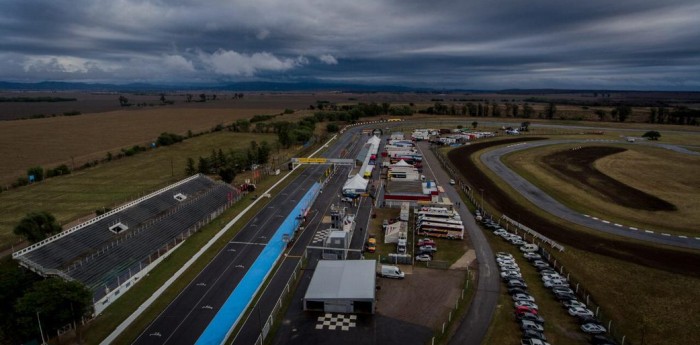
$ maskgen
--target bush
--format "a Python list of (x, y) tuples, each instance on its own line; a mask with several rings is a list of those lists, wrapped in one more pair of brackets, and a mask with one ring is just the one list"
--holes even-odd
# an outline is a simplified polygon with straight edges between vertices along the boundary
[(184, 140), (184, 137), (173, 133), (164, 132), (158, 137), (156, 141), (157, 145), (162, 146), (167, 146), (180, 142)]
[(337, 124), (331, 123), (329, 124), (327, 124), (326, 128), (329, 133), (334, 133), (339, 131), (339, 128)]

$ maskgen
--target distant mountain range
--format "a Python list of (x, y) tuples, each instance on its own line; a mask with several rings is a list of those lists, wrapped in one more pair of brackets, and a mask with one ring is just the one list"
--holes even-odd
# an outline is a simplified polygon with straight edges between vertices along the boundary
[[(210, 84), (157, 84), (141, 83), (119, 84), (91, 83), (48, 81), (33, 83), (25, 83), (0, 81), (0, 91), (76, 91), (99, 92), (158, 92), (191, 91), (197, 90), (204, 91), (219, 91), (242, 92), (258, 91), (281, 92), (296, 92), (330, 91), (349, 92), (407, 92), (430, 93), (492, 93), (522, 95), (547, 94), (600, 93), (650, 92), (671, 93), (675, 91), (645, 91), (623, 90), (599, 90), (551, 89), (518, 89), (484, 90), (453, 88), (436, 88), (386, 85), (332, 83), (317, 81), (287, 82), (274, 82), (262, 81)], [(678, 91), (682, 93), (697, 94), (697, 92)]]
[(0, 82), (0, 90), (9, 91), (58, 91), (127, 92), (196, 90), (237, 91), (272, 91), (281, 92), (304, 91), (333, 91), (356, 92), (431, 92), (436, 90), (431, 89), (408, 87), (392, 85), (373, 85), (355, 84), (312, 82), (248, 82), (213, 84), (150, 84), (146, 83), (112, 84), (68, 82), (47, 81), (34, 83)]

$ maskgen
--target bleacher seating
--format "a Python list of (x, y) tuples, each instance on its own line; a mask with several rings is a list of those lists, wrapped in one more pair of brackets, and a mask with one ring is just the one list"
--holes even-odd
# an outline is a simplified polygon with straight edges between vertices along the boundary
[[(47, 272), (51, 270), (60, 270), (75, 279), (82, 282), (96, 292), (134, 265), (145, 259), (181, 234), (208, 217), (228, 202), (230, 195), (238, 193), (233, 188), (226, 184), (216, 182), (203, 175), (192, 180), (140, 202), (139, 203), (29, 252), (19, 257), (20, 262), (30, 263), (32, 267), (40, 267)], [(118, 222), (128, 225), (128, 229), (117, 234), (110, 231), (108, 227)], [(187, 198), (181, 202), (172, 197), (178, 193), (186, 194)]]

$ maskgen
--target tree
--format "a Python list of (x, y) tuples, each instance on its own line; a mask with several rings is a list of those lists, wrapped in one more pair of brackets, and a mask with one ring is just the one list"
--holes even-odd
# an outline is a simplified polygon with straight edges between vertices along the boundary
[(326, 128), (329, 133), (333, 133), (338, 132), (339, 128), (337, 124), (333, 123), (328, 123), (330, 124), (327, 124)]
[(27, 174), (29, 176), (33, 176), (33, 181), (36, 182), (42, 181), (44, 178), (44, 170), (41, 166), (37, 166), (28, 169)]
[(165, 104), (166, 102), (165, 94), (161, 93), (160, 96), (160, 98), (161, 104)]
[(599, 120), (599, 121), (603, 121), (605, 119), (606, 115), (606, 114), (605, 110), (599, 109), (595, 110), (594, 113), (598, 116)]
[(199, 95), (200, 99), (200, 102), (206, 102), (206, 94), (203, 93)]
[(39, 313), (44, 333), (54, 333), (55, 330), (68, 324), (76, 325), (76, 336), (81, 344), (80, 322), (83, 317), (89, 317), (92, 313), (92, 292), (79, 282), (71, 281), (65, 281), (59, 278), (49, 278), (36, 282), (17, 302), (15, 308), (18, 316), (17, 321), (20, 328), (35, 332), (37, 328), (37, 313)]
[(48, 237), (61, 231), (61, 227), (57, 222), (54, 216), (47, 212), (43, 211), (33, 212), (27, 214), (14, 229), (14, 233), (24, 237), (29, 241), (33, 243), (38, 242)]
[(119, 100), (120, 106), (125, 107), (123, 106), (128, 106), (129, 104), (128, 100), (125, 96), (121, 95), (120, 94)]
[(473, 121), (471, 124), (474, 130), (475, 129), (476, 129), (478, 125), (478, 122), (477, 121)]
[(619, 122), (623, 122), (628, 118), (632, 111), (631, 107), (630, 107), (626, 105), (620, 105), (615, 108), (615, 110), (617, 114), (617, 118)]
[(525, 103), (523, 106), (523, 117), (526, 118), (531, 118), (534, 114), (534, 110), (529, 104)]
[(193, 95), (191, 94), (186, 94), (186, 102), (188, 103), (192, 101)]
[(529, 131), (529, 127), (531, 123), (528, 121), (524, 121), (526, 122), (522, 122), (520, 127), (522, 131), (526, 131), (525, 132)]
[(650, 140), (658, 140), (661, 136), (661, 134), (657, 131), (648, 131), (641, 136)]
[(235, 179), (236, 173), (234, 168), (230, 166), (225, 166), (221, 168), (220, 168), (218, 172), (220, 177), (225, 182), (230, 184)]
[(556, 105), (553, 103), (549, 103), (545, 109), (545, 114), (547, 119), (553, 119), (556, 114), (557, 108), (556, 110)]
[(197, 171), (197, 169), (195, 167), (194, 159), (190, 157), (188, 157), (185, 171), (186, 175), (190, 176), (195, 174)]
[(511, 109), (513, 118), (514, 117), (518, 117), (519, 115), (519, 108), (518, 104), (513, 104)]
[(211, 166), (208, 159), (204, 157), (199, 157), (199, 159), (197, 171), (202, 174), (209, 174), (211, 171)]

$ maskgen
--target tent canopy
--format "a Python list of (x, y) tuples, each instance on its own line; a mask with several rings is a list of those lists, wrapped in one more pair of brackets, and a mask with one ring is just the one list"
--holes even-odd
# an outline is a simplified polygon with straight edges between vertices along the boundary
[(343, 187), (343, 190), (351, 190), (355, 191), (358, 190), (365, 191), (367, 187), (368, 183), (368, 180), (364, 179), (361, 175), (357, 174), (350, 179), (349, 180), (348, 179)]

